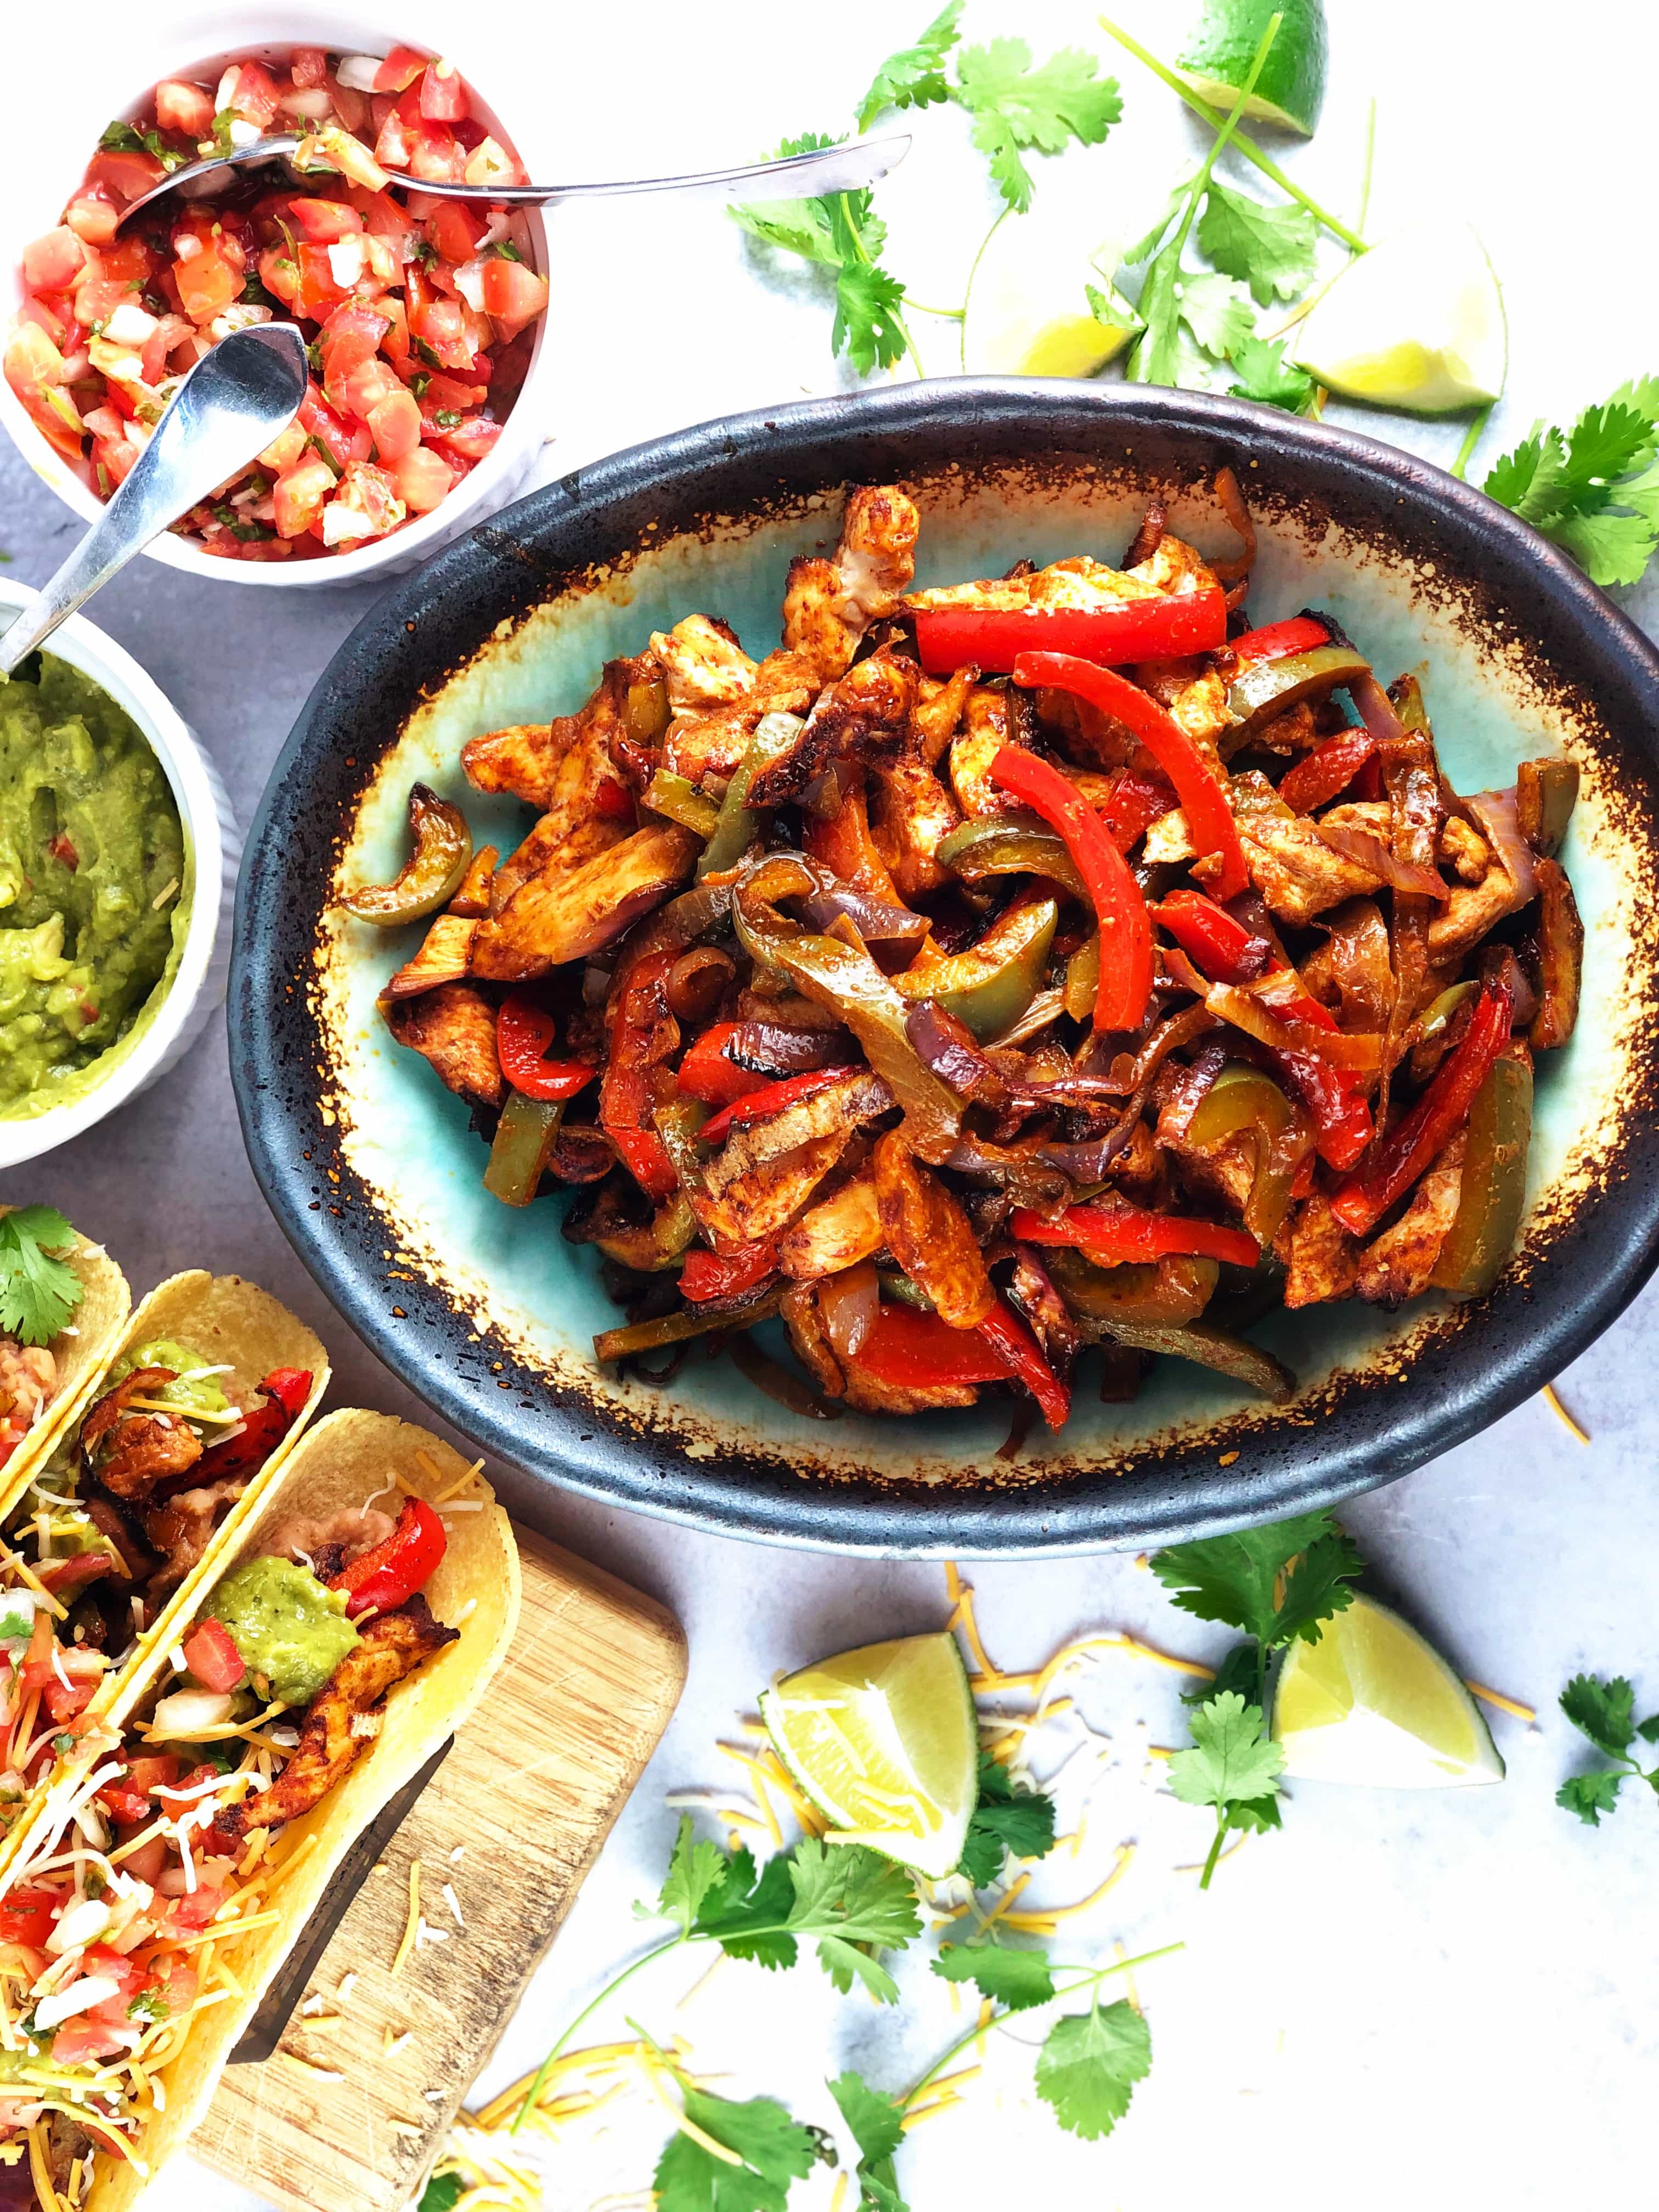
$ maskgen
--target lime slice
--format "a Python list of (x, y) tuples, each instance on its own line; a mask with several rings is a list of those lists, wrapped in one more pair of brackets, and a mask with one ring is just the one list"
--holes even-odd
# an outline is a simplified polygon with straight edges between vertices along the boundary
[(1503, 1779), (1505, 1769), (1472, 1697), (1446, 1662), (1396, 1613), (1363, 1595), (1325, 1624), (1316, 1644), (1295, 1643), (1284, 1662), (1274, 1696), (1273, 1735), (1285, 1750), (1287, 1776), (1384, 1788), (1433, 1789), (1491, 1784)]
[(1387, 238), (1341, 271), (1313, 305), (1294, 343), (1294, 357), (1323, 385), (1350, 398), (1431, 414), (1485, 404), (1501, 396), (1506, 375), (1507, 334), (1501, 292), (1483, 245), (1468, 223), (1435, 222), (1410, 227)]
[(835, 1656), (778, 1681), (760, 1697), (760, 1712), (779, 1755), (802, 1790), (834, 1826), (833, 1841), (866, 1844), (933, 1879), (943, 1879), (957, 1867), (977, 1794), (978, 1719), (956, 1638), (939, 1632), (874, 1644)]
[(964, 359), (971, 372), (1072, 378), (1091, 376), (1123, 350), (1142, 324), (1135, 310), (1114, 288), (1110, 280), (1121, 258), (1121, 240), (1102, 241), (1088, 211), (1057, 198), (1024, 216), (1010, 213), (998, 222), (980, 255), (969, 282), (963, 336)]
[(1244, 118), (1269, 123), (1311, 137), (1316, 128), (1325, 93), (1328, 40), (1322, 0), (1207, 0), (1203, 15), (1175, 67), (1200, 96), (1226, 113), (1236, 105), (1271, 16), (1277, 11), (1284, 19), (1243, 112)]

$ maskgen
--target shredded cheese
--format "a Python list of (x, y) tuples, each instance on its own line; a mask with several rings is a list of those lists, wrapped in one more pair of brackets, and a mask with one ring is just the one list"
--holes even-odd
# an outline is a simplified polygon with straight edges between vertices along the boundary
[(421, 1860), (416, 1856), (410, 1860), (409, 1870), (409, 1901), (406, 1924), (390, 1971), (394, 1978), (399, 1974), (416, 1944), (421, 1926), (420, 1894)]
[(1588, 1446), (1591, 1441), (1590, 1436), (1564, 1405), (1552, 1383), (1545, 1385), (1540, 1394), (1551, 1408), (1582, 1445)]
[(1536, 1710), (1470, 1679), (1466, 1679), (1466, 1686), (1475, 1698), (1530, 1725), (1536, 1722)]

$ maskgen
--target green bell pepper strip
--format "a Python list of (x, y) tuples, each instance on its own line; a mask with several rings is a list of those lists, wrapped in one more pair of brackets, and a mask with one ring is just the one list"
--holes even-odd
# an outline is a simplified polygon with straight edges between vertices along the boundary
[(1491, 1290), (1514, 1247), (1524, 1206), (1533, 1098), (1531, 1067), (1520, 1057), (1505, 1054), (1494, 1063), (1471, 1108), (1457, 1214), (1439, 1253), (1431, 1279), (1458, 1302), (1481, 1297)]
[(1146, 1352), (1187, 1359), (1224, 1375), (1275, 1402), (1286, 1402), (1296, 1394), (1296, 1378), (1279, 1361), (1252, 1342), (1202, 1321), (1176, 1326), (1115, 1321), (1108, 1325), (1109, 1334), (1121, 1344)]
[(1010, 1029), (1028, 1009), (1042, 980), (1059, 915), (1054, 899), (1041, 899), (1005, 913), (975, 945), (958, 954), (894, 976), (894, 986), (907, 1000), (930, 1000), (961, 1021), (981, 1044)]
[(735, 866), (762, 825), (761, 812), (749, 809), (746, 803), (750, 785), (757, 775), (792, 748), (803, 725), (800, 717), (780, 712), (762, 716), (742, 761), (732, 778), (696, 873), (699, 879), (710, 873), (719, 873)]
[(659, 768), (654, 774), (644, 793), (642, 801), (647, 809), (673, 821), (706, 840), (712, 836), (720, 820), (720, 808), (696, 791), (687, 777)]
[(1444, 1030), (1455, 1010), (1475, 993), (1479, 987), (1474, 979), (1467, 979), (1451, 986), (1436, 997), (1420, 1018), (1416, 1042), (1424, 1044), (1438, 1037)]
[(564, 1101), (536, 1100), (515, 1090), (510, 1090), (503, 1104), (483, 1180), (485, 1188), (504, 1205), (526, 1206), (536, 1195), (544, 1171), (553, 1152), (564, 1109)]
[(1110, 1327), (1121, 1322), (1162, 1326), (1186, 1326), (1204, 1312), (1218, 1279), (1219, 1264), (1212, 1259), (1171, 1255), (1154, 1262), (1131, 1263), (1108, 1268), (1098, 1267), (1078, 1251), (1055, 1247), (1044, 1254), (1043, 1264), (1071, 1311), (1081, 1322)]
[(1270, 1248), (1288, 1212), (1296, 1178), (1314, 1148), (1314, 1132), (1308, 1115), (1261, 1070), (1238, 1062), (1224, 1066), (1186, 1125), (1185, 1141), (1203, 1152), (1212, 1152), (1241, 1133), (1253, 1139), (1255, 1163), (1251, 1189), (1243, 1211), (1244, 1225), (1264, 1251)]
[(659, 1272), (676, 1265), (692, 1243), (697, 1227), (690, 1198), (682, 1188), (656, 1210), (650, 1223), (591, 1238), (599, 1250), (618, 1262), (640, 1273)]
[(935, 854), (939, 862), (964, 880), (973, 882), (1003, 874), (1032, 874), (1048, 878), (1080, 899), (1088, 898), (1085, 882), (1062, 838), (1034, 815), (1022, 811), (967, 820), (941, 841)]
[(1577, 796), (1581, 774), (1576, 763), (1562, 758), (1547, 757), (1519, 763), (1516, 773), (1516, 817), (1522, 835), (1535, 851), (1547, 856), (1554, 854), (1565, 838)]
[(683, 1194), (693, 1200), (706, 1194), (697, 1136), (710, 1114), (708, 1105), (695, 1098), (680, 1097), (655, 1107), (653, 1116), (653, 1124), (678, 1179)]
[(1097, 930), (1070, 957), (1066, 966), (1062, 990), (1063, 1009), (1068, 1017), (1080, 1022), (1090, 1022), (1098, 994), (1100, 963), (1100, 940)]
[(921, 1060), (905, 1030), (910, 1005), (864, 950), (836, 938), (807, 931), (777, 911), (777, 900), (809, 896), (820, 886), (820, 873), (799, 853), (769, 855), (756, 863), (736, 886), (732, 912), (738, 939), (756, 964), (786, 974), (802, 994), (837, 1013), (861, 1044), (871, 1067), (887, 1082), (902, 1111), (910, 1146), (922, 1160), (937, 1164), (951, 1150), (959, 1132), (963, 1103)]
[(622, 1327), (596, 1335), (593, 1340), (595, 1358), (601, 1364), (658, 1349), (673, 1343), (724, 1328), (747, 1328), (777, 1310), (785, 1291), (775, 1287), (762, 1291), (739, 1304), (724, 1305), (718, 1310), (686, 1307), (654, 1319)]
[(1272, 659), (1247, 661), (1241, 665), (1226, 691), (1227, 712), (1234, 728), (1255, 729), (1305, 698), (1319, 696), (1370, 673), (1370, 664), (1351, 647), (1328, 644)]
[(407, 813), (415, 849), (398, 876), (386, 885), (362, 885), (343, 895), (338, 902), (356, 918), (380, 927), (393, 927), (428, 917), (447, 904), (459, 887), (471, 860), (473, 848), (471, 830), (460, 809), (418, 781), (411, 785)]

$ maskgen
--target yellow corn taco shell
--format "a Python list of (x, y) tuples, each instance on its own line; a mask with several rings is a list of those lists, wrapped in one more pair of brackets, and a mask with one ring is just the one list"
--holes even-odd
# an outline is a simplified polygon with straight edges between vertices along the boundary
[[(234, 1564), (261, 1554), (292, 1518), (321, 1519), (372, 1500), (395, 1511), (398, 1482), (436, 1504), (455, 1494), (447, 1516), (448, 1549), (424, 1592), (435, 1616), (461, 1635), (388, 1694), (380, 1734), (349, 1774), (316, 1808), (278, 1832), (268, 1855), (241, 1887), (245, 1913), (273, 1911), (276, 1918), (221, 1945), (234, 1995), (166, 2028), (143, 2063), (164, 2087), (164, 2105), (140, 2130), (133, 2148), (145, 2172), (107, 2152), (100, 2154), (85, 2212), (128, 2212), (167, 2158), (181, 2147), (205, 2111), (224, 2065), (343, 1856), (363, 1829), (471, 1711), (507, 1653), (516, 1628), (520, 1595), (520, 1563), (508, 1519), (486, 1483), (447, 1444), (416, 1426), (376, 1413), (341, 1409), (321, 1420), (289, 1458), (280, 1479), (234, 1540), (217, 1542), (191, 1613), (210, 1612), (211, 1590)], [(110, 1718), (117, 1726), (129, 1720), (166, 1668), (166, 1647), (154, 1647), (126, 1682)], [(210, 1961), (203, 1968), (204, 1994), (216, 1976)]]
[[(62, 1257), (82, 1283), (83, 1294), (68, 1327), (46, 1346), (58, 1364), (58, 1386), (33, 1423), (0, 1468), (0, 1516), (9, 1507), (72, 1423), (80, 1419), (118, 1347), (131, 1305), (131, 1291), (125, 1275), (105, 1249), (77, 1233), (74, 1248)], [(0, 1206), (0, 1217), (15, 1209)]]
[[(99, 1395), (105, 1379), (137, 1346), (168, 1338), (199, 1352), (204, 1364), (230, 1368), (222, 1382), (231, 1405), (258, 1405), (255, 1386), (262, 1377), (282, 1366), (309, 1370), (313, 1379), (306, 1402), (278, 1447), (228, 1515), (204, 1559), (182, 1583), (125, 1665), (110, 1670), (88, 1709), (89, 1723), (112, 1711), (153, 1656), (163, 1660), (178, 1638), (179, 1624), (189, 1619), (203, 1581), (221, 1574), (241, 1530), (258, 1512), (297, 1443), (327, 1385), (330, 1372), (326, 1352), (313, 1332), (264, 1291), (236, 1276), (213, 1277), (198, 1269), (171, 1277), (142, 1300), (90, 1382), (71, 1425), (59, 1431), (57, 1445), (73, 1444), (76, 1426)], [(30, 1799), (84, 1765), (77, 1749), (36, 1783)], [(26, 1816), (0, 1842), (0, 1873), (9, 1865), (29, 1821)], [(32, 1476), (28, 1474), (8, 1493), (6, 1510), (16, 1506)], [(0, 1589), (14, 1586), (15, 1569), (0, 1560)]]

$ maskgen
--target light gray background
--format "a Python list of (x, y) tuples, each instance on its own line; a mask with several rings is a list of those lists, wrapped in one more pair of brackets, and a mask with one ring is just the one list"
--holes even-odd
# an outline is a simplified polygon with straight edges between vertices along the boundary
[[(968, 2106), (917, 2135), (904, 2168), (918, 2212), (1021, 2188), (1058, 2207), (1264, 2207), (1288, 2186), (1352, 2206), (1637, 2203), (1648, 2195), (1658, 1942), (1650, 1896), (1659, 1810), (1645, 1794), (1593, 1834), (1550, 1802), (1578, 1749), (1552, 1704), (1575, 1667), (1630, 1669), (1659, 1705), (1649, 1294), (1561, 1382), (1595, 1440), (1582, 1449), (1540, 1402), (1345, 1514), (1382, 1580), (1462, 1668), (1540, 1707), (1539, 1730), (1497, 1723), (1510, 1780), (1487, 1793), (1413, 1797), (1300, 1789), (1281, 1838), (1254, 1843), (1203, 1900), (1177, 1865), (1202, 1856), (1204, 1819), (1152, 1794), (1139, 1749), (1179, 1729), (1174, 1677), (1112, 1660), (1086, 1694), (1122, 1757), (1092, 1817), (1090, 1853), (1048, 1881), (1055, 1899), (1091, 1887), (1118, 1838), (1143, 1846), (1113, 1904), (1067, 1938), (1073, 1957), (1185, 1938), (1188, 1950), (1143, 1978), (1158, 2055), (1129, 2120), (1109, 2145), (1076, 2146), (1028, 2102), (1024, 2055), (1002, 2052)], [(1332, 0), (1333, 90), (1318, 144), (1289, 157), (1313, 189), (1352, 211), (1367, 99), (1379, 100), (1372, 237), (1414, 211), (1473, 218), (1504, 277), (1511, 334), (1510, 388), (1483, 463), (1540, 414), (1569, 415), (1659, 359), (1650, 274), (1650, 146), (1633, 94), (1655, 81), (1659, 33), (1641, 0), (1569, 13), (1432, 0)], [(630, 1901), (655, 1887), (672, 1826), (663, 1791), (722, 1779), (714, 1741), (774, 1668), (944, 1619), (939, 1570), (738, 1547), (504, 1480), (526, 1518), (668, 1601), (690, 1635), (691, 1678), (679, 1715), (486, 2077), (493, 2089), (534, 2059), (581, 1997), (635, 1942)], [(455, 58), (491, 92), (532, 86), (565, 175), (603, 175), (737, 157), (790, 130), (838, 127), (877, 59), (930, 11), (848, 0), (830, 15), (737, 0), (689, 8), (472, 10)], [(560, 224), (554, 308), (566, 361), (542, 474), (714, 413), (836, 388), (824, 305), (807, 276), (766, 279), (717, 210), (598, 214)], [(110, 1244), (139, 1288), (186, 1264), (244, 1271), (291, 1303), (329, 1338), (334, 1399), (420, 1415), (420, 1405), (334, 1318), (270, 1218), (244, 1162), (219, 1023), (148, 1098), (0, 1193), (55, 1200)], [(192, 580), (141, 562), (91, 611), (149, 669), (204, 738), (246, 823), (272, 760), (318, 672), (375, 595), (336, 589), (286, 595)], [(636, 1986), (637, 2015), (660, 2034), (696, 2021), (700, 2062), (823, 2120), (823, 2075), (860, 2051), (884, 2083), (907, 2080), (952, 2033), (950, 2009), (927, 1993), (912, 2039), (801, 1974), (779, 1981), (732, 1966), (684, 2023), (672, 2011), (686, 1976)], [(1087, 7), (970, 0), (968, 34), (1097, 45), (1125, 87), (1127, 117), (1104, 150), (1040, 169), (1040, 194), (1085, 198), (1107, 231), (1133, 234), (1199, 143), (1170, 96), (1095, 32)], [(1217, 1646), (1121, 1557), (980, 1571), (986, 1637), (1005, 1666), (1032, 1665), (1075, 1628), (1121, 1625), (1199, 1655)], [(985, 191), (955, 117), (934, 118), (889, 193), (896, 266), (922, 298), (949, 300), (982, 228)], [(79, 527), (8, 448), (0, 456), (0, 541), (21, 579), (43, 580)], [(135, 84), (201, 39), (195, 11), (165, 3), (143, 18), (100, 0), (76, 10), (75, 42), (129, 45)], [(648, 2110), (552, 2176), (550, 2203), (645, 2185), (659, 2133)], [(46, 103), (75, 62), (61, 20), (30, 9), (7, 31), (12, 95)], [(156, 2191), (179, 2210), (258, 2202), (185, 2163)], [(1123, 0), (1123, 17), (1156, 48), (1176, 45), (1188, 9)], [(1459, 428), (1373, 418), (1367, 427), (1444, 460)], [(410, 34), (455, 40), (454, 23), (421, 3), (401, 11)], [(1638, 620), (1659, 611), (1652, 590), (1631, 595)], [(267, 18), (228, 10), (252, 41)], [(793, 2201), (828, 2203), (822, 2174)]]

